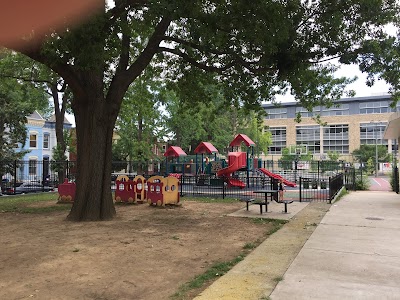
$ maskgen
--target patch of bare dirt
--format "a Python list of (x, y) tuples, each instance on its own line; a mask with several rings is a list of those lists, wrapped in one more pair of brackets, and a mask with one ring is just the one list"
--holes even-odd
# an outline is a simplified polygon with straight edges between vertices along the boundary
[(243, 203), (202, 203), (185, 201), (182, 206), (167, 208), (150, 207), (146, 204), (117, 206), (117, 219), (106, 222), (74, 223), (65, 220), (68, 212), (57, 212), (37, 214), (18, 214), (6, 213), (0, 214), (0, 299), (158, 299), (167, 299), (178, 290), (179, 286), (189, 281), (195, 276), (204, 273), (212, 264), (231, 260), (240, 254), (246, 244), (265, 239), (268, 231), (273, 227), (269, 224), (255, 224), (251, 219), (232, 217), (226, 215), (243, 207)]

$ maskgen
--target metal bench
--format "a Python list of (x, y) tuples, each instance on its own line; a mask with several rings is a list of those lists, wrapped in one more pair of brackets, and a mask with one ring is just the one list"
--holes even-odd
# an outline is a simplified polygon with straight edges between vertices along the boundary
[(260, 206), (260, 214), (262, 214), (262, 207), (265, 206), (265, 212), (268, 212), (268, 205), (269, 203), (267, 202), (258, 200), (252, 203)]
[(293, 200), (284, 200), (282, 201), (274, 200), (278, 203), (283, 203), (284, 205), (284, 213), (288, 213), (287, 209), (287, 205), (293, 203)]
[(249, 208), (249, 203), (252, 203), (256, 200), (253, 198), (249, 198), (243, 197), (238, 199), (240, 200), (238, 201), (245, 202), (246, 202), (246, 209), (248, 212)]

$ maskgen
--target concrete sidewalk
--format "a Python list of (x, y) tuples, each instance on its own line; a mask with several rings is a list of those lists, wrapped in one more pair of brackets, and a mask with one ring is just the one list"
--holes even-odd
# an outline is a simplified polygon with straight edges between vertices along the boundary
[(350, 193), (332, 206), (290, 266), (284, 276), (270, 296), (271, 300), (289, 299), (400, 299), (400, 195), (390, 192), (359, 191)]

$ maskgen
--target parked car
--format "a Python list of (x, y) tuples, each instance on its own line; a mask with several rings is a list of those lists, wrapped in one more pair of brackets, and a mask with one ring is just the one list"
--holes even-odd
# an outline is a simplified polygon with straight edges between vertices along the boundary
[(9, 188), (6, 189), (5, 194), (20, 194), (27, 193), (46, 192), (54, 191), (54, 187), (50, 186), (44, 186), (39, 183), (22, 183), (22, 184), (18, 186), (14, 189), (13, 187)]

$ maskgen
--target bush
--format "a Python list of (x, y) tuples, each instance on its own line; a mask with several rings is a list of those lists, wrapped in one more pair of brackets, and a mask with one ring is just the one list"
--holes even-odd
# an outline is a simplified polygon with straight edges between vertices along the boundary
[(362, 175), (358, 175), (356, 178), (356, 190), (368, 190), (370, 186), (370, 183), (368, 179), (368, 176)]
[(396, 180), (394, 175), (395, 171), (394, 168), (390, 174), (390, 183), (392, 190), (392, 191), (396, 191), (395, 180)]

